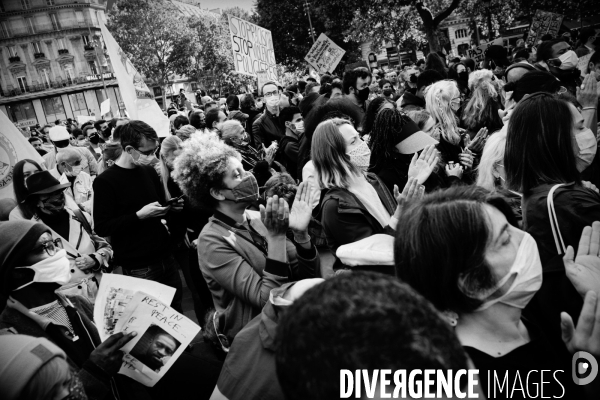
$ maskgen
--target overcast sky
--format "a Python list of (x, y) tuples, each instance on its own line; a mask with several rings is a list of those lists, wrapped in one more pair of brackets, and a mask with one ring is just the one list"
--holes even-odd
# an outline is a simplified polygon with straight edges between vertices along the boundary
[(246, 11), (251, 11), (254, 1), (255, 0), (201, 0), (201, 8), (210, 9), (220, 8), (223, 9), (237, 6), (241, 8), (248, 10)]

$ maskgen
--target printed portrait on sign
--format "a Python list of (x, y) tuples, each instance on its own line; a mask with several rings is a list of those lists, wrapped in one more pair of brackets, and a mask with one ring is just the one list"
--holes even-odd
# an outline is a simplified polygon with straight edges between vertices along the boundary
[(181, 343), (160, 327), (156, 325), (150, 325), (137, 343), (130, 352), (130, 355), (136, 358), (136, 359), (155, 372), (159, 372), (162, 367), (167, 364), (170, 359), (179, 347)]

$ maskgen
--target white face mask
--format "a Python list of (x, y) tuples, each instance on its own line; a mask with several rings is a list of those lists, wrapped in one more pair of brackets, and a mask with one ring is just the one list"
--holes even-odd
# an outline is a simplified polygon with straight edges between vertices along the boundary
[(568, 70), (573, 69), (578, 65), (579, 59), (577, 55), (573, 50), (570, 50), (560, 56), (559, 59), (561, 62), (561, 64), (559, 68), (563, 70)]
[(368, 146), (364, 141), (360, 140), (360, 142), (354, 149), (347, 153), (352, 163), (353, 164), (364, 172), (368, 170), (370, 162), (371, 152)]
[(301, 121), (296, 123), (295, 122), (294, 126), (297, 133), (300, 134), (304, 133), (304, 121)]
[(14, 269), (20, 269), (27, 268), (33, 270), (35, 273), (34, 280), (13, 290), (19, 290), (35, 282), (44, 283), (56, 283), (63, 285), (69, 282), (71, 278), (70, 265), (67, 255), (66, 250), (60, 249), (52, 256), (28, 267), (17, 267)]
[(271, 96), (266, 100), (269, 107), (275, 107), (279, 105), (279, 100), (280, 102), (279, 96), (275, 95), (276, 96)]
[(575, 154), (578, 160), (578, 169), (581, 168), (580, 172), (589, 166), (593, 161), (597, 151), (597, 146), (598, 146), (596, 138), (593, 132), (588, 127), (586, 129), (576, 134), (575, 137), (578, 146), (578, 150), (576, 154)]
[(136, 161), (132, 155), (132, 160), (134, 164), (139, 165), (151, 165), (155, 164), (159, 161), (157, 157), (153, 154), (149, 155), (145, 155), (138, 152), (139, 153), (139, 157)]
[(83, 168), (79, 165), (80, 166), (71, 166), (71, 171), (66, 171), (66, 175), (73, 177), (75, 177), (81, 172)]
[(523, 238), (521, 242), (514, 262), (508, 274), (503, 278), (491, 289), (486, 291), (486, 293), (478, 297), (482, 299), (488, 298), (502, 287), (514, 276), (516, 276), (512, 284), (504, 294), (500, 296), (486, 301), (479, 307), (477, 311), (482, 311), (499, 302), (511, 306), (522, 309), (528, 304), (535, 294), (541, 288), (542, 282), (542, 266), (536, 242), (530, 234), (523, 232)]

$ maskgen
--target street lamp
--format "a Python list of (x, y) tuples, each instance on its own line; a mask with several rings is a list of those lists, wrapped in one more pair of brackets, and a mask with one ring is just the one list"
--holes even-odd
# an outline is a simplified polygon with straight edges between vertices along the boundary
[(488, 40), (490, 43), (493, 39), (493, 32), (491, 16), (491, 5), (492, 1), (490, 0), (483, 0), (484, 5), (487, 9), (487, 15), (488, 35)]

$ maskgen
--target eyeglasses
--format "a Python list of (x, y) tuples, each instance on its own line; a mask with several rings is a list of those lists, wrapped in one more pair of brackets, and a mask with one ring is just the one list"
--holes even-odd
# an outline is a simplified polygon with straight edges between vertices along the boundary
[(216, 310), (213, 314), (213, 325), (215, 332), (220, 344), (223, 351), (227, 353), (229, 352), (229, 342), (228, 338), (224, 335), (219, 333), (216, 324), (216, 319), (217, 313)]
[(58, 248), (59, 249), (63, 249), (62, 239), (61, 238), (57, 238), (57, 239), (44, 242), (39, 246), (35, 247), (32, 251), (36, 251), (41, 248), (43, 248), (49, 256), (52, 256), (56, 254)]
[(131, 147), (139, 153), (143, 155), (147, 156), (151, 155), (155, 153), (157, 148), (156, 147), (153, 149), (146, 151), (142, 151), (138, 149)]
[(265, 93), (264, 92), (264, 97), (266, 98), (278, 95), (279, 93), (279, 92), (277, 89), (276, 91)]

